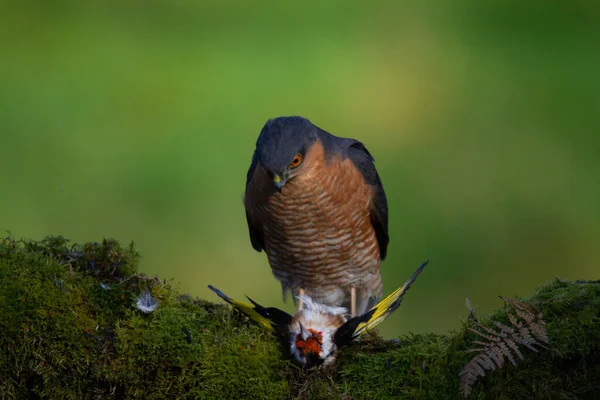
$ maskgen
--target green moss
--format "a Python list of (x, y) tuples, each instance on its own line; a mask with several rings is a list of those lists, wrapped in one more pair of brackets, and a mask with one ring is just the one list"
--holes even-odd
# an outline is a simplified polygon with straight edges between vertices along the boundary
[[(123, 248), (110, 239), (98, 244), (71, 246), (63, 238), (48, 238), (41, 242), (20, 241), (7, 238), (0, 241), (0, 350), (0, 398), (24, 398), (28, 395), (38, 395), (45, 398), (68, 399), (108, 397), (111, 393), (120, 398), (174, 398), (183, 396), (190, 398), (283, 398), (289, 389), (281, 374), (282, 364), (276, 343), (257, 327), (247, 324), (244, 319), (232, 314), (228, 307), (180, 296), (168, 283), (136, 273), (138, 256), (133, 247)], [(136, 296), (147, 290), (160, 302), (156, 312), (145, 314), (135, 308)]]
[[(141, 398), (156, 399), (169, 398), (336, 399), (341, 398), (364, 399), (410, 398), (417, 399), (454, 399), (458, 396), (459, 372), (472, 356), (464, 352), (475, 338), (465, 328), (448, 334), (405, 335), (398, 341), (384, 341), (374, 333), (344, 350), (334, 368), (303, 371), (282, 356), (277, 341), (229, 307), (178, 294), (169, 282), (139, 274), (137, 270), (138, 255), (133, 246), (123, 247), (113, 240), (73, 246), (61, 237), (51, 237), (40, 242), (18, 241), (11, 238), (0, 239), (0, 398)], [(476, 382), (471, 398), (477, 399), (556, 398), (564, 399), (593, 398), (600, 393), (600, 282), (569, 282), (557, 280), (540, 286), (526, 302), (542, 310), (552, 348), (538, 353), (524, 351), (525, 359), (516, 366), (508, 365)], [(137, 296), (146, 291), (159, 301), (159, 307), (147, 315), (135, 307)], [(489, 317), (500, 321), (507, 321), (502, 308)]]
[[(492, 372), (475, 384), (471, 399), (511, 399), (532, 398), (555, 399), (595, 398), (600, 396), (600, 282), (588, 282), (576, 283), (556, 280), (540, 287), (526, 302), (540, 309), (544, 316), (551, 346), (550, 350), (538, 353), (522, 350), (526, 359), (515, 367), (507, 363), (503, 369)], [(339, 385), (355, 399), (389, 398), (438, 399), (456, 399), (459, 383), (458, 374), (472, 356), (464, 353), (467, 348), (480, 346), (470, 343), (478, 338), (464, 329), (447, 335), (406, 335), (398, 345), (387, 344), (373, 352), (367, 345), (360, 343), (342, 357), (338, 365)], [(503, 309), (499, 309), (489, 318), (508, 323)]]

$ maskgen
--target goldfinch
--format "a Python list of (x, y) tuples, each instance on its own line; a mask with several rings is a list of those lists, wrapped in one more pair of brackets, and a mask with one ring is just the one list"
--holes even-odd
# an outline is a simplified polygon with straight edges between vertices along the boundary
[(387, 318), (400, 306), (404, 295), (428, 263), (427, 261), (420, 266), (406, 283), (368, 311), (361, 315), (349, 318), (346, 308), (329, 306), (317, 303), (308, 296), (301, 296), (303, 307), (292, 315), (273, 307), (264, 307), (249, 298), (250, 304), (238, 301), (229, 297), (219, 290), (210, 285), (208, 287), (225, 301), (245, 314), (260, 325), (283, 339), (289, 347), (292, 358), (302, 366), (309, 367), (320, 365), (329, 365), (335, 361), (338, 350), (343, 346), (359, 338), (368, 331), (374, 328)]

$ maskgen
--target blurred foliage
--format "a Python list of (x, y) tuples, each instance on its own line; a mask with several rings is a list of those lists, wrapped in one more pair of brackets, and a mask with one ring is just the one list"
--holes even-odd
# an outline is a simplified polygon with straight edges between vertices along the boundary
[(374, 155), (389, 198), (391, 246), (382, 270), (386, 295), (409, 277), (412, 265), (431, 257), (429, 273), (381, 331), (389, 337), (408, 332), (442, 331), (458, 325), (465, 296), (487, 312), (496, 304), (495, 294), (528, 294), (538, 282), (555, 278), (597, 278), (600, 253), (600, 157), (600, 51), (600, 9), (596, 1), (477, 1), (473, 0), (409, 2), (310, 2), (172, 1), (0, 1), (0, 230), (37, 239), (55, 233), (83, 242), (110, 235), (125, 241), (135, 240), (145, 257), (144, 272), (174, 278), (186, 292), (208, 298), (208, 282), (239, 298), (246, 294), (263, 304), (283, 307), (279, 286), (271, 274), (265, 255), (254, 252), (249, 243), (241, 196), (256, 137), (267, 118), (283, 115), (302, 115), (334, 134), (361, 139)]
[[(137, 254), (133, 247), (123, 247), (111, 239), (99, 244), (73, 245), (60, 237), (49, 237), (40, 242), (8, 238), (0, 239), (0, 398), (97, 399), (105, 398), (184, 399), (242, 398), (261, 399), (385, 399), (389, 398), (440, 399), (457, 399), (459, 380), (458, 373), (471, 357), (465, 350), (476, 345), (478, 337), (466, 329), (468, 322), (459, 330), (444, 334), (403, 334), (399, 340), (385, 341), (373, 331), (361, 341), (343, 349), (335, 367), (305, 371), (283, 358), (276, 340), (230, 307), (181, 294), (167, 282), (137, 273)], [(537, 288), (534, 295), (524, 301), (542, 312), (548, 331), (551, 349), (528, 353), (516, 367), (509, 365), (488, 374), (475, 384), (471, 398), (515, 399), (528, 398), (597, 398), (600, 391), (600, 281), (570, 282), (556, 279)], [(150, 313), (142, 313), (136, 305), (136, 297), (147, 291), (158, 301), (158, 308)], [(499, 309), (489, 318), (508, 324), (504, 309)], [(120, 260), (118, 269), (101, 260)], [(434, 310), (430, 318), (437, 318), (444, 310)]]

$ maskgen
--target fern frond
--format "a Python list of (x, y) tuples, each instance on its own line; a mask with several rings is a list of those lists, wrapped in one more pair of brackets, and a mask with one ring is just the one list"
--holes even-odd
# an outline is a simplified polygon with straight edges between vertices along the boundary
[(497, 347), (492, 347), (492, 351), (496, 352), (499, 356), (504, 356), (509, 359), (510, 363), (516, 366), (517, 364), (515, 359), (505, 342), (498, 342)]
[[(498, 332), (493, 329), (482, 324), (481, 323), (477, 323), (477, 327), (478, 326), (482, 329), (490, 334), (495, 336), (499, 336)], [(489, 321), (489, 318), (488, 319)]]
[(511, 364), (517, 366), (517, 358), (524, 361), (524, 356), (519, 346), (525, 347), (537, 353), (537, 347), (548, 348), (544, 345), (549, 343), (545, 323), (542, 319), (542, 314), (536, 312), (533, 308), (519, 300), (499, 296), (505, 302), (505, 312), (510, 325), (489, 319), (491, 326), (484, 325), (475, 318), (470, 318), (474, 323), (475, 327), (467, 327), (467, 330), (485, 340), (473, 340), (471, 343), (483, 346), (466, 350), (467, 353), (478, 353), (464, 367), (460, 373), (460, 392), (467, 398), (471, 392), (473, 386), (479, 377), (484, 377), (487, 369), (493, 371), (504, 366), (505, 360), (509, 360)]
[(521, 353), (516, 342), (509, 338), (508, 337), (505, 341), (506, 345), (513, 350), (514, 353), (522, 360), (524, 360), (523, 354)]
[(500, 335), (504, 337), (507, 336), (509, 335), (507, 334), (514, 334), (515, 332), (515, 330), (513, 328), (502, 323), (497, 321), (495, 321), (489, 320), (501, 330), (500, 333)]
[(523, 319), (529, 324), (532, 323), (537, 316), (537, 313), (530, 307), (526, 304), (516, 299), (509, 298), (505, 298), (501, 296), (500, 297), (505, 303), (505, 309), (507, 313), (507, 307), (510, 305), (518, 316)]
[[(485, 346), (486, 347), (481, 350), (485, 350), (488, 347), (492, 346), (494, 344), (489, 342), (484, 342), (476, 340), (475, 340), (471, 343), (478, 344)], [(494, 342), (495, 341), (498, 339), (494, 338)]]
[(492, 341), (496, 339), (495, 335), (488, 335), (481, 332), (476, 329), (469, 327), (467, 329), (472, 332), (485, 339)]

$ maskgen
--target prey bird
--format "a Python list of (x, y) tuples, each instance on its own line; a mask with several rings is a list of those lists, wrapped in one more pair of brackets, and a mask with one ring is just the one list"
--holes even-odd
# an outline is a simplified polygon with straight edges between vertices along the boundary
[(358, 339), (369, 330), (373, 329), (394, 312), (400, 305), (405, 294), (428, 263), (426, 260), (416, 271), (406, 283), (364, 314), (348, 318), (345, 308), (327, 306), (316, 302), (305, 294), (302, 299), (304, 307), (291, 315), (279, 309), (272, 307), (263, 307), (248, 297), (249, 303), (245, 303), (231, 298), (211, 285), (207, 286), (225, 301), (248, 316), (252, 320), (280, 338), (289, 349), (294, 360), (304, 367), (314, 367), (322, 364), (328, 365), (334, 362), (340, 348)]
[(307, 295), (315, 302), (325, 306), (347, 308), (351, 315), (362, 314), (378, 302), (382, 292), (380, 262), (385, 259), (389, 240), (388, 231), (388, 206), (383, 186), (374, 165), (374, 159), (363, 143), (357, 140), (335, 136), (314, 125), (305, 118), (295, 116), (274, 118), (267, 121), (260, 133), (247, 175), (244, 203), (251, 244), (257, 252), (265, 251), (274, 276), (281, 282), (284, 302), (289, 289), (301, 309), (304, 305), (302, 296)]

